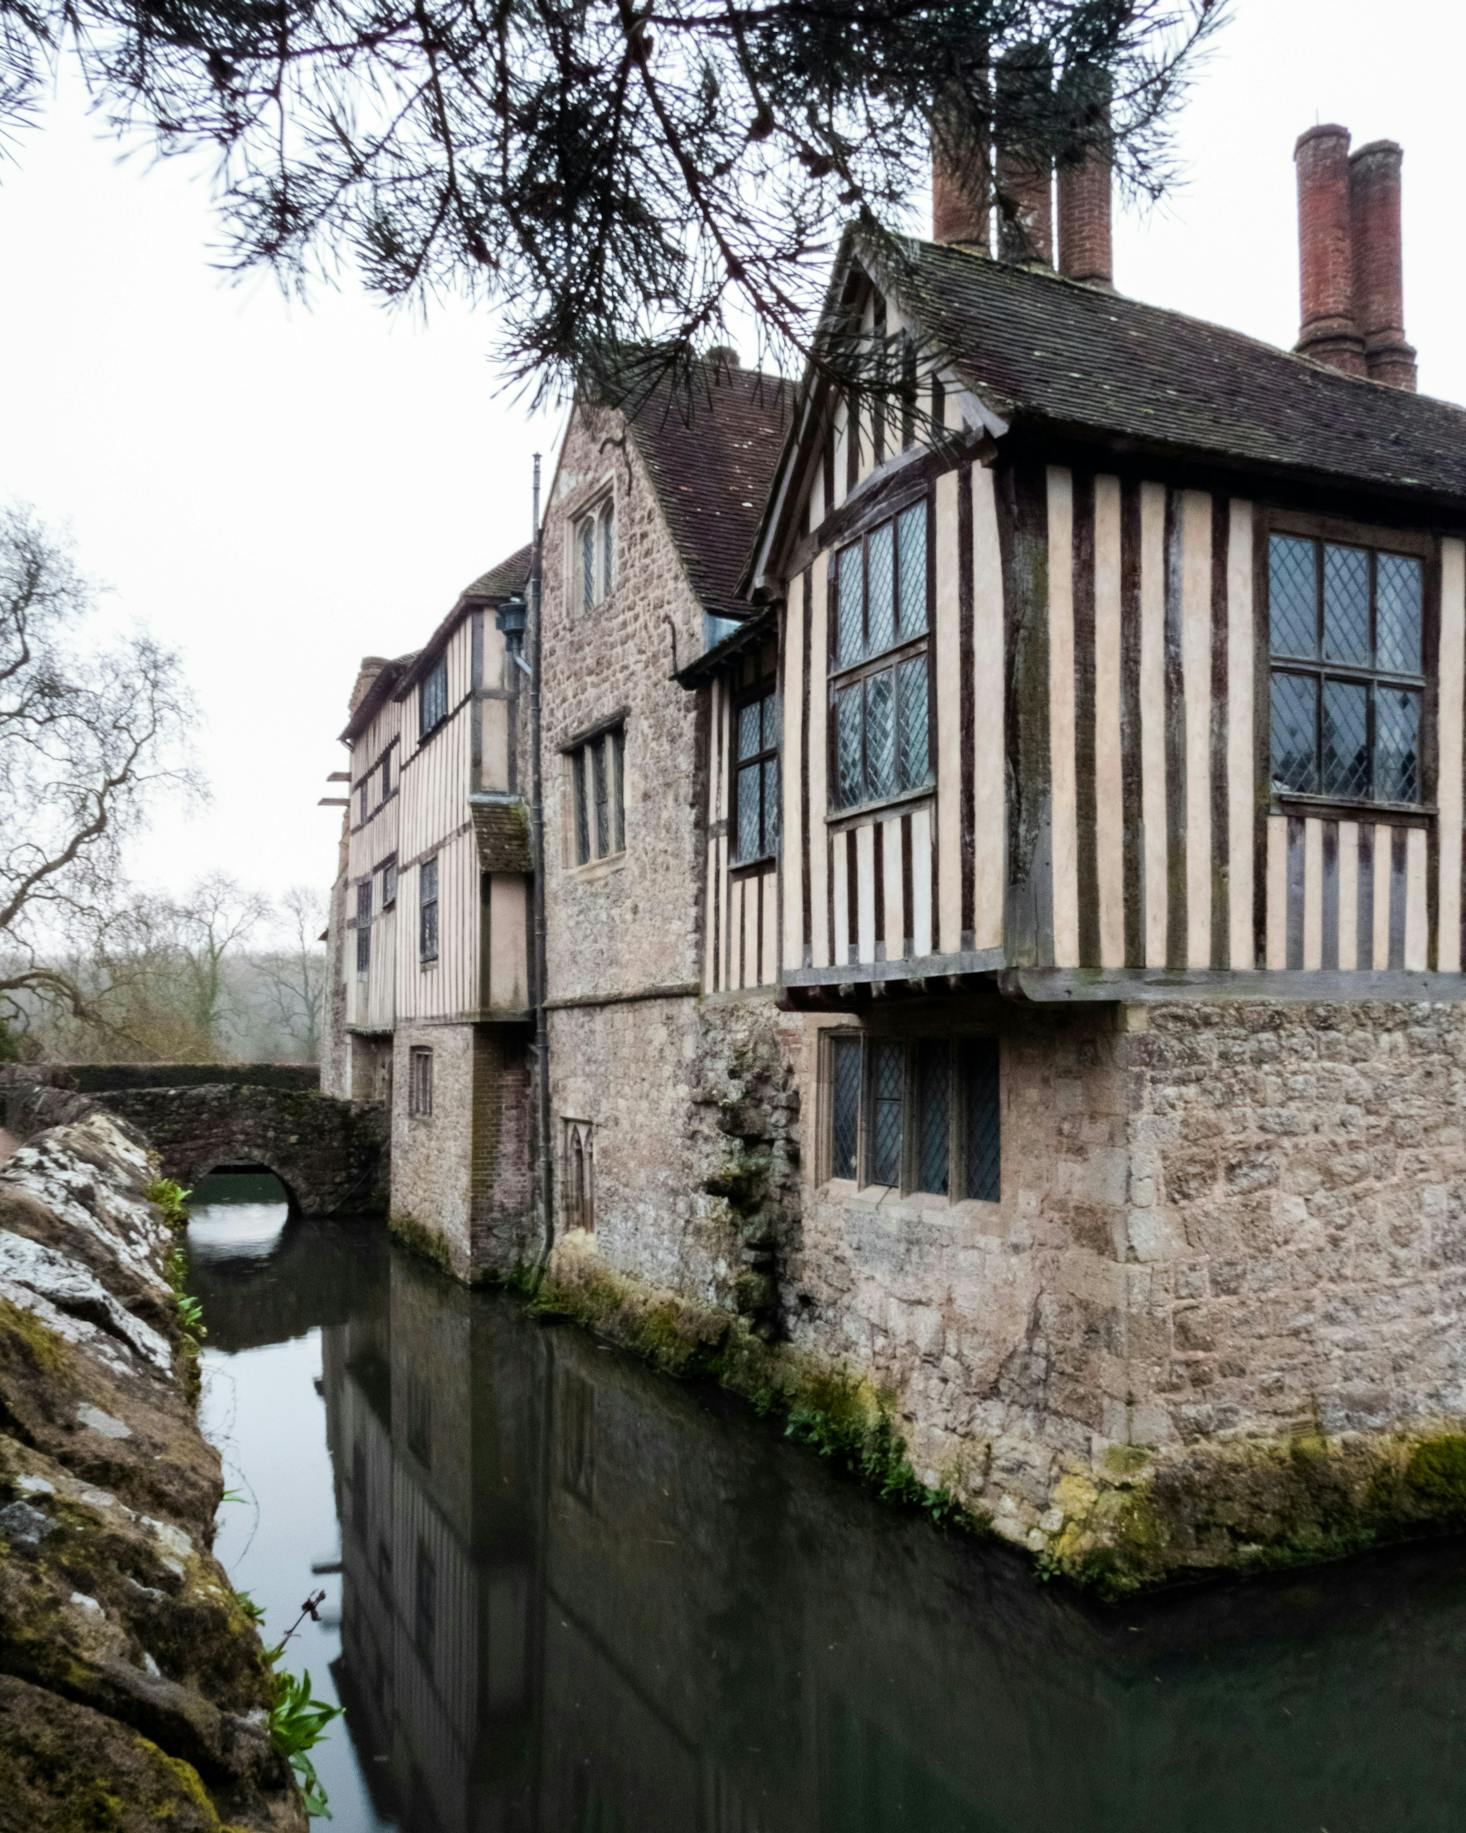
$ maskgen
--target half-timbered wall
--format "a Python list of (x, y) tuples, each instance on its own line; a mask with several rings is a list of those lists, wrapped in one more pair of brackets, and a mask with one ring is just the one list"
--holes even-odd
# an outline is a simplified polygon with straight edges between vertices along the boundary
[[(399, 768), (399, 706), (389, 698), (353, 747), (349, 808), (344, 962), (347, 1026), (361, 1030), (389, 1030), (395, 1018), (395, 914), (392, 906), (383, 907), (383, 864), (397, 854), (401, 807)], [(370, 886), (371, 926), (367, 972), (358, 971), (357, 935), (360, 886)], [(391, 767), (391, 788), (383, 798), (383, 761)], [(362, 817), (362, 787), (366, 788), (367, 813)]]
[[(1466, 582), (1463, 543), (1298, 517), (1255, 500), (1056, 466), (1020, 465), (1002, 471), (1010, 639), (1023, 645), (1008, 691), (1014, 794), (1008, 831), (1013, 854), (1006, 954), (1018, 966), (1188, 973), (1460, 971), (1463, 641)], [(1270, 745), (1268, 536), (1302, 529), (1348, 543), (1418, 552), (1422, 561), (1425, 700), (1419, 810), (1282, 793), (1274, 787)]]
[(776, 719), (780, 702), (777, 646), (770, 642), (737, 658), (710, 685), (710, 763), (707, 792), (707, 869), (703, 990), (713, 992), (775, 985), (778, 977), (781, 891), (777, 849), (764, 855), (758, 843), (739, 847), (737, 786), (740, 745), (740, 712), (772, 695)]
[(1004, 632), (996, 504), (992, 472), (969, 463), (886, 499), (875, 520), (925, 500), (927, 512), (928, 707), (931, 781), (874, 809), (835, 810), (830, 778), (834, 763), (830, 669), (836, 612), (837, 552), (861, 527), (848, 527), (789, 583), (783, 631), (784, 737), (784, 858), (783, 971), (792, 980), (892, 977), (997, 967), (1003, 934)]

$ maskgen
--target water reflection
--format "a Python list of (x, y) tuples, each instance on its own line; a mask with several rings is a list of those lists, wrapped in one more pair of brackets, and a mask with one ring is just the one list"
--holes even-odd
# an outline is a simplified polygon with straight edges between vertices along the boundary
[[(277, 1303), (287, 1332), (309, 1296), (329, 1321), (321, 1337), (324, 1419), (340, 1534), (340, 1652), (331, 1669), (349, 1712), (338, 1763), (355, 1751), (351, 1798), (336, 1796), (337, 1826), (428, 1833), (834, 1833), (1196, 1830), (1200, 1833), (1443, 1829), (1466, 1813), (1457, 1753), (1466, 1580), (1456, 1549), (1420, 1550), (1274, 1585), (1210, 1590), (1142, 1609), (1097, 1613), (1035, 1585), (1012, 1559), (884, 1510), (720, 1398), (669, 1384), (569, 1330), (535, 1326), (507, 1300), (468, 1294), (356, 1231), (292, 1222), (277, 1246), (279, 1277), (262, 1282), (253, 1263), (215, 1261), (204, 1296), (210, 1320), (232, 1283), (249, 1293), (254, 1341)], [(292, 1494), (318, 1488), (322, 1418), (306, 1386), (275, 1406), (278, 1445), (259, 1490), (264, 1520)], [(246, 1355), (230, 1363), (242, 1398), (255, 1366)], [(302, 1533), (279, 1555), (301, 1572)], [(323, 1532), (313, 1504), (306, 1507), (312, 1551)]]

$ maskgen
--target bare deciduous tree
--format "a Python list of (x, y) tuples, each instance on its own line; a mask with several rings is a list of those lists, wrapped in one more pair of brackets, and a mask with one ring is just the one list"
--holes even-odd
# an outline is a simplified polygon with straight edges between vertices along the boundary
[(95, 597), (65, 548), (27, 509), (0, 510), (0, 1022), (24, 1021), (40, 1003), (86, 1016), (88, 997), (74, 972), (56, 964), (64, 954), (76, 955), (84, 940), (103, 945), (121, 894), (121, 848), (142, 822), (150, 799), (165, 787), (198, 787), (181, 754), (190, 721), (178, 657), (143, 631), (98, 643), (95, 634)]
[(319, 1060), (321, 1004), (325, 981), (326, 955), (320, 937), (327, 918), (327, 898), (312, 887), (299, 885), (288, 890), (279, 902), (277, 920), (284, 937), (280, 947), (255, 955), (251, 966), (268, 993), (270, 1007), (282, 1032), (297, 1044), (303, 1060), (314, 1062)]
[[(1072, 155), (1076, 134), (1103, 139), (1124, 185), (1157, 196), (1173, 177), (1170, 127), (1199, 50), (1223, 17), (1228, 0), (489, 0), (120, 0), (0, 0), (0, 118), (23, 119), (66, 45), (81, 64), (89, 92), (114, 121), (147, 131), (165, 153), (209, 145), (222, 157), (224, 211), (236, 264), (269, 264), (297, 284), (350, 258), (385, 298), (423, 298), (446, 286), (491, 300), (503, 309), (502, 363), (511, 377), (626, 389), (629, 351), (645, 385), (671, 367), (688, 383), (692, 353), (752, 314), (766, 342), (806, 353), (836, 225), (854, 219), (878, 238), (906, 225), (933, 134), (972, 172), (986, 172), (990, 59), (1023, 44), (1033, 68), (1052, 73), (1008, 121), (1007, 142), (1042, 158)], [(1095, 84), (1110, 98), (1108, 125), (1095, 126)]]

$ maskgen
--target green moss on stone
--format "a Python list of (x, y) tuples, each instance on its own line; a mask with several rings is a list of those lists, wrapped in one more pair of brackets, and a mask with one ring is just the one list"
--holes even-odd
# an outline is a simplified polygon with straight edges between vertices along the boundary
[(568, 1319), (637, 1354), (666, 1375), (711, 1379), (749, 1402), (758, 1412), (784, 1415), (786, 1435), (811, 1446), (878, 1491), (884, 1499), (920, 1508), (938, 1522), (986, 1533), (990, 1517), (966, 1504), (947, 1484), (928, 1485), (916, 1474), (893, 1416), (890, 1397), (847, 1371), (759, 1338), (743, 1318), (648, 1287), (609, 1270), (588, 1252), (559, 1256), (530, 1301), (534, 1315)]
[(388, 1219), (389, 1229), (395, 1239), (411, 1252), (428, 1261), (450, 1276), (455, 1272), (449, 1245), (439, 1233), (407, 1214), (392, 1214)]
[(1424, 1501), (1450, 1515), (1466, 1517), (1466, 1435), (1447, 1435), (1420, 1443), (1411, 1452), (1405, 1471), (1405, 1484)]

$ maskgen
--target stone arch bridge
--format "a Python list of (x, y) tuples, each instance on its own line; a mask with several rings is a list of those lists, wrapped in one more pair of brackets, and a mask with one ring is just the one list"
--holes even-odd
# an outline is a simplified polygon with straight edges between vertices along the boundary
[(389, 1149), (387, 1112), (379, 1105), (347, 1102), (319, 1093), (315, 1071), (280, 1065), (79, 1066), (65, 1072), (71, 1086), (136, 1125), (159, 1153), (161, 1174), (191, 1189), (212, 1171), (268, 1170), (285, 1186), (294, 1212), (309, 1216), (379, 1213), (386, 1209)]

